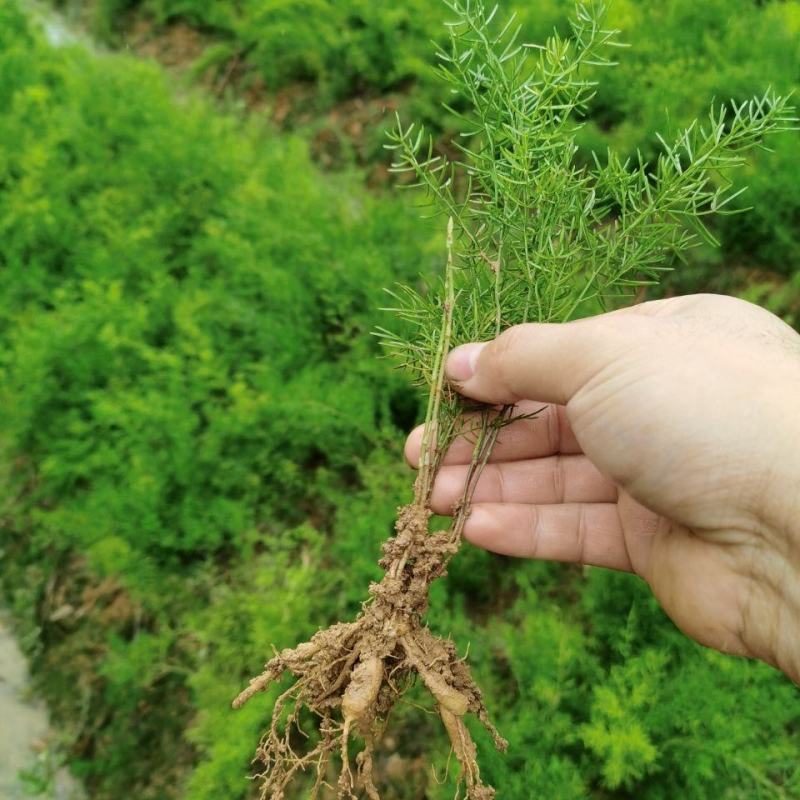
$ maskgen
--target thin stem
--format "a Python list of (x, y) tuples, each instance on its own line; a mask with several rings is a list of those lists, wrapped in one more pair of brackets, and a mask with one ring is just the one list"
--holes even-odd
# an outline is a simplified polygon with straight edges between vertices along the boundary
[(502, 277), (503, 240), (501, 235), (500, 242), (498, 248), (498, 255), (494, 267), (494, 291), (495, 313), (495, 337), (500, 335), (502, 324), (502, 308), (501, 299)]
[(445, 296), (443, 306), (442, 323), (437, 350), (435, 357), (422, 440), (420, 471), (415, 487), (415, 504), (421, 507), (426, 507), (431, 494), (440, 439), (440, 411), (445, 379), (445, 362), (451, 344), (455, 299), (453, 245), (453, 216), (448, 218), (447, 235), (447, 259), (445, 271)]

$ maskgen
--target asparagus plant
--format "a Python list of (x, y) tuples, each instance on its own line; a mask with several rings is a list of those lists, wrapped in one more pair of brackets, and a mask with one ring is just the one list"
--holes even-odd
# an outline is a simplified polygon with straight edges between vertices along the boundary
[[(491, 723), (480, 691), (453, 642), (434, 636), (425, 624), (429, 589), (458, 551), (473, 492), (502, 429), (516, 419), (513, 407), (467, 406), (445, 380), (444, 363), (449, 349), (458, 343), (489, 339), (512, 325), (529, 321), (562, 322), (605, 304), (643, 282), (653, 281), (672, 259), (702, 239), (715, 241), (703, 218), (726, 211), (735, 194), (725, 176), (767, 134), (791, 126), (793, 119), (786, 99), (769, 92), (743, 103), (712, 107), (707, 122), (692, 124), (663, 146), (655, 165), (641, 158), (623, 161), (612, 152), (580, 162), (575, 137), (592, 96), (597, 68), (613, 65), (612, 54), (621, 46), (616, 31), (605, 29), (602, 5), (578, 3), (567, 38), (554, 34), (543, 44), (522, 44), (512, 21), (497, 26), (495, 13), (478, 0), (447, 0), (452, 15), (447, 45), (438, 51), (439, 71), (454, 98), (448, 108), (461, 129), (454, 160), (436, 153), (432, 139), (416, 126), (399, 125), (391, 137), (395, 172), (410, 172), (446, 221), (446, 259), (442, 278), (426, 293), (404, 285), (392, 291), (397, 313), (405, 322), (402, 334), (380, 330), (385, 345), (428, 391), (421, 462), (411, 503), (398, 509), (394, 535), (383, 546), (383, 579), (369, 587), (369, 597), (357, 618), (319, 631), (307, 642), (275, 654), (233, 703), (236, 708), (289, 672), (295, 680), (278, 698), (256, 756), (263, 766), (261, 796), (266, 800), (283, 800), (290, 782), (303, 772), (311, 774), (310, 798), (317, 798), (325, 786), (340, 798), (380, 797), (372, 760), (390, 711), (413, 680), (420, 679), (430, 694), (460, 768), (459, 788), (469, 800), (490, 800), (496, 792), (481, 779), (475, 744), (465, 723), (466, 714), (474, 714), (502, 751), (507, 744)], [(445, 452), (458, 435), (474, 442), (470, 468), (447, 530), (430, 530), (432, 489)], [(318, 733), (297, 753), (293, 733), (305, 708), (319, 718)], [(339, 775), (330, 786), (331, 768)]]

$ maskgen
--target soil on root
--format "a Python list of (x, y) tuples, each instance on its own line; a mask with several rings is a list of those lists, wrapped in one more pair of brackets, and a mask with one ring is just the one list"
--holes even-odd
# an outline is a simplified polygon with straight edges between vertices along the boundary
[[(399, 508), (395, 535), (384, 544), (381, 565), (386, 573), (381, 581), (370, 586), (370, 597), (356, 621), (336, 624), (315, 634), (309, 641), (276, 654), (233, 703), (236, 709), (289, 671), (296, 679), (292, 686), (280, 695), (273, 710), (272, 723), (260, 742), (256, 756), (263, 765), (261, 796), (263, 800), (284, 800), (287, 786), (301, 772), (311, 771), (315, 778), (310, 797), (317, 798), (323, 787), (335, 789), (338, 798), (350, 800), (364, 794), (371, 800), (381, 798), (373, 776), (373, 754), (391, 710), (413, 679), (418, 676), (433, 697), (439, 714), (461, 768), (460, 780), (468, 800), (492, 800), (495, 791), (482, 781), (476, 757), (476, 748), (463, 719), (468, 712), (474, 714), (489, 732), (499, 750), (508, 746), (489, 720), (479, 687), (451, 641), (434, 636), (422, 622), (428, 606), (428, 590), (433, 580), (445, 574), (447, 563), (460, 547), (460, 531), (457, 525), (446, 531), (429, 532), (430, 510), (414, 504)], [(294, 752), (292, 735), (304, 707), (320, 718), (319, 737), (304, 753)], [(327, 782), (331, 760), (339, 763), (339, 775), (335, 788)], [(364, 744), (352, 764), (348, 745), (356, 736)]]

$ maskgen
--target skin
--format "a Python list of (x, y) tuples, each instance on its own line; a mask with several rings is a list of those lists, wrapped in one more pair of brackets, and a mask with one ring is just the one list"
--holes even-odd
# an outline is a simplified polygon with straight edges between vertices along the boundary
[[(800, 684), (800, 336), (780, 319), (752, 304), (722, 296), (699, 295), (652, 302), (568, 324), (530, 324), (513, 327), (489, 343), (461, 345), (450, 353), (447, 364), (448, 379), (467, 397), (495, 404), (516, 402), (520, 412), (543, 409), (535, 420), (520, 420), (503, 430), (493, 455), (478, 484), (464, 534), (473, 544), (506, 555), (581, 563), (633, 572), (646, 581), (671, 619), (691, 638), (723, 652), (762, 659)], [(432, 502), (435, 512), (449, 514), (462, 489), (472, 446), (463, 439), (452, 444), (436, 482)], [(417, 427), (405, 445), (409, 463), (418, 464), (422, 429)]]

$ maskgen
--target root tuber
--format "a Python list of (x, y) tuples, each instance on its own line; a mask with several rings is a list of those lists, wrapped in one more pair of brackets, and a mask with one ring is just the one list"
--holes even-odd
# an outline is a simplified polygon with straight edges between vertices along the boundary
[[(372, 800), (380, 800), (373, 779), (373, 751), (384, 721), (412, 676), (418, 675), (433, 696), (458, 761), (469, 800), (489, 800), (495, 792), (481, 782), (474, 744), (462, 718), (469, 712), (476, 714), (502, 750), (506, 743), (490, 725), (480, 692), (452, 643), (434, 636), (422, 623), (431, 581), (444, 574), (447, 561), (459, 549), (460, 525), (446, 532), (428, 533), (429, 510), (414, 504), (399, 508), (396, 535), (385, 544), (382, 564), (387, 571), (382, 581), (370, 588), (371, 599), (354, 623), (340, 623), (315, 634), (311, 641), (277, 654), (265, 666), (264, 670), (233, 702), (237, 708), (289, 671), (297, 682), (279, 698), (273, 713), (273, 723), (260, 744), (257, 756), (265, 766), (261, 795), (264, 800), (282, 800), (287, 785), (298, 770), (315, 770), (317, 781), (314, 795), (325, 785), (330, 760), (338, 754), (342, 764), (336, 790), (338, 798), (355, 798), (361, 789)], [(321, 718), (320, 739), (307, 754), (296, 755), (290, 743), (290, 728), (303, 706)], [(353, 776), (348, 750), (353, 735), (362, 737), (365, 745), (356, 758), (357, 774)], [(290, 702), (288, 718), (281, 728), (278, 720)]]

